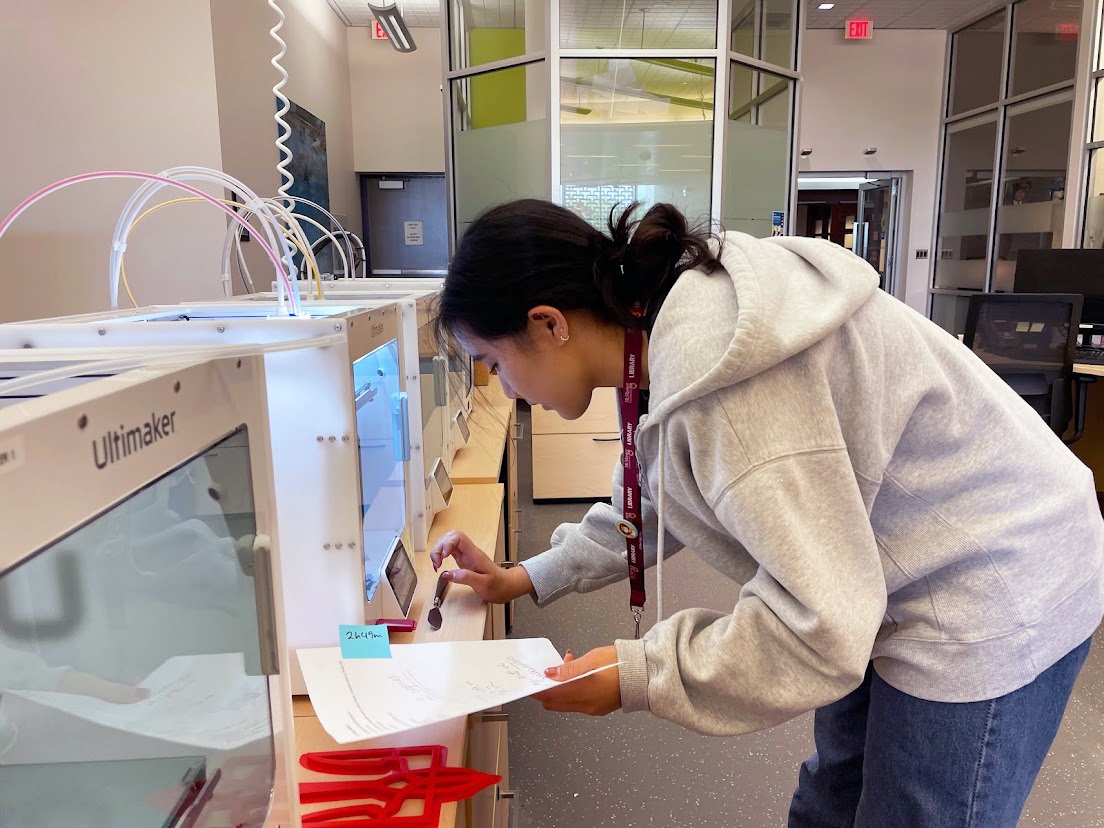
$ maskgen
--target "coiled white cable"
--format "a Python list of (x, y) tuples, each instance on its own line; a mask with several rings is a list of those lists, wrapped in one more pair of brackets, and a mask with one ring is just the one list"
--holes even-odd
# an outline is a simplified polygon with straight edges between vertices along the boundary
[(278, 127), (278, 136), (275, 143), (282, 159), (277, 163), (277, 169), (283, 181), (278, 190), (278, 194), (286, 199), (294, 182), (294, 177), (288, 168), (293, 158), (293, 153), (287, 145), (290, 135), (290, 126), (283, 117), (290, 111), (290, 101), (281, 91), (287, 83), (290, 77), (279, 61), (286, 55), (286, 43), (279, 35), (286, 18), (284, 13), (275, 0), (268, 0), (268, 6), (276, 12), (278, 20), (269, 33), (278, 46), (278, 53), (271, 59), (271, 64), (282, 77), (273, 88), (273, 92), (281, 105), (275, 115), (275, 121)]

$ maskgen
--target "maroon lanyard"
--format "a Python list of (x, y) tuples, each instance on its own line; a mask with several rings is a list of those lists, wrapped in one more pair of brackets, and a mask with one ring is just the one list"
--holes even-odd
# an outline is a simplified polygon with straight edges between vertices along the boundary
[(641, 484), (636, 441), (640, 409), (639, 373), (641, 369), (643, 334), (640, 328), (627, 328), (625, 334), (623, 383), (619, 400), (622, 425), (622, 441), (623, 489), (624, 495), (623, 518), (617, 522), (618, 530), (626, 537), (628, 570), (630, 583), (630, 608), (635, 620), (636, 639), (640, 637), (640, 621), (646, 598), (643, 523), (641, 500)]

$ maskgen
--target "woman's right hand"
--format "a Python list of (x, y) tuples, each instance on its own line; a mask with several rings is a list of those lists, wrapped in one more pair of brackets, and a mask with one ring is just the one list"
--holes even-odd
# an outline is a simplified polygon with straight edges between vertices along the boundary
[(445, 559), (451, 556), (456, 561), (456, 568), (445, 572), (443, 576), (453, 582), (469, 586), (487, 603), (505, 603), (532, 592), (533, 585), (523, 567), (501, 568), (462, 532), (452, 531), (442, 537), (429, 553), (435, 571), (439, 570)]

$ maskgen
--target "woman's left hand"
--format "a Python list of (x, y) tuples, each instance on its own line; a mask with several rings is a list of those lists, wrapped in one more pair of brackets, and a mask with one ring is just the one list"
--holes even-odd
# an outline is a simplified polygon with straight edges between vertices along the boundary
[[(559, 712), (574, 712), (597, 716), (606, 715), (621, 708), (621, 700), (618, 667), (612, 667), (598, 673), (562, 686), (533, 695), (547, 710)], [(579, 658), (574, 658), (568, 651), (563, 666), (546, 669), (546, 676), (552, 680), (563, 681), (618, 661), (615, 646), (607, 646), (595, 649)]]

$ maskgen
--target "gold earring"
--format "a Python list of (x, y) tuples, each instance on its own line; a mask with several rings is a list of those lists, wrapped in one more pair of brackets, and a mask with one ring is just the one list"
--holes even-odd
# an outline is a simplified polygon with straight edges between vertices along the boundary
[(559, 337), (562, 342), (566, 342), (568, 341), (570, 337), (568, 336), (563, 336), (562, 333)]

